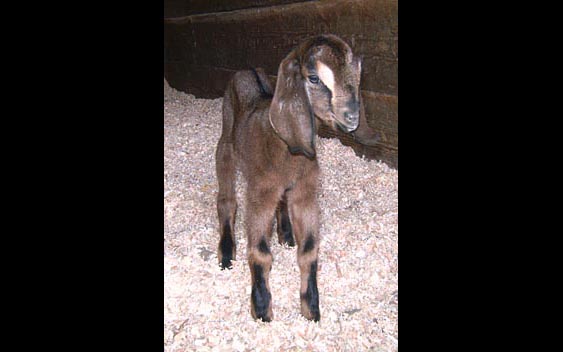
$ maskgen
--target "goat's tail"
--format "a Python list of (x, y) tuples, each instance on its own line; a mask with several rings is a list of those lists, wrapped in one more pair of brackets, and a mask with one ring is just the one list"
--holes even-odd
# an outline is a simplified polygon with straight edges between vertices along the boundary
[(272, 99), (274, 90), (268, 77), (262, 68), (253, 68), (236, 72), (228, 83), (224, 97), (223, 104), (223, 118), (222, 141), (229, 143), (233, 142), (236, 121), (241, 117), (242, 112), (252, 111), (261, 98)]

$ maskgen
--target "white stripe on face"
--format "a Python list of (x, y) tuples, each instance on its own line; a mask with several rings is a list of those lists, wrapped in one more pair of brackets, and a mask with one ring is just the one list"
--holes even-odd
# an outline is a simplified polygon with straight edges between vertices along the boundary
[(335, 94), (334, 89), (334, 75), (331, 69), (320, 61), (317, 61), (317, 67), (316, 67), (319, 77), (325, 85), (331, 91), (333, 95)]

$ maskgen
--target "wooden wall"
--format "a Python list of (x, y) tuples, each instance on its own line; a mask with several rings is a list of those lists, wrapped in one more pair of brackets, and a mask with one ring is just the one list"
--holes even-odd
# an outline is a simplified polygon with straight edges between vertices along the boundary
[(384, 161), (394, 168), (398, 166), (398, 27), (397, 0), (337, 0), (315, 1), (277, 0), (165, 0), (164, 39), (164, 74), (169, 84), (175, 88), (205, 98), (214, 98), (223, 96), (226, 83), (235, 71), (252, 67), (263, 67), (275, 82), (279, 62), (304, 38), (315, 34), (332, 33), (343, 38), (352, 48), (355, 53), (363, 57), (361, 86), (369, 132), (380, 135), (379, 141), (373, 145), (361, 145), (349, 136), (322, 128), (320, 134), (324, 136), (336, 136), (346, 145), (350, 145), (358, 154)]

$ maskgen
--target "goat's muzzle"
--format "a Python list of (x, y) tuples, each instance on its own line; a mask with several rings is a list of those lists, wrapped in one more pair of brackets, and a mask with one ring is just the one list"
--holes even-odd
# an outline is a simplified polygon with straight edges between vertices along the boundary
[(357, 129), (357, 128), (359, 124), (359, 111), (354, 111), (356, 112), (345, 112), (344, 114), (344, 118), (347, 124), (346, 126), (349, 128), (349, 132), (353, 131), (353, 130)]
[(339, 129), (344, 133), (348, 133), (352, 132), (358, 128), (359, 124), (359, 113), (358, 111), (352, 112), (347, 112), (349, 111), (343, 113), (343, 119), (335, 119), (336, 124)]

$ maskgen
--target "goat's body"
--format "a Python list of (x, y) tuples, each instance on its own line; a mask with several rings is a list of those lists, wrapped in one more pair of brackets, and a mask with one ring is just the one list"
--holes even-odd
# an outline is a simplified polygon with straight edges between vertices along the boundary
[(275, 215), (279, 242), (297, 246), (297, 258), (300, 270), (301, 285), (300, 290), (301, 312), (305, 318), (318, 321), (320, 316), (316, 274), (319, 243), (319, 209), (316, 196), (319, 169), (316, 157), (315, 143), (316, 117), (349, 133), (358, 128), (360, 114), (359, 84), (361, 67), (359, 59), (354, 57), (349, 46), (335, 35), (322, 35), (307, 39), (288, 54), (279, 65), (275, 93), (263, 69), (236, 72), (228, 84), (223, 103), (223, 121), (222, 134), (217, 147), (216, 163), (219, 188), (217, 206), (221, 237), (218, 248), (218, 258), (222, 268), (228, 268), (236, 255), (236, 243), (234, 233), (236, 205), (235, 181), (237, 168), (241, 170), (247, 184), (245, 230), (248, 240), (248, 262), (252, 278), (251, 313), (254, 318), (269, 321), (273, 318), (269, 278), (273, 258), (269, 245)]
[[(231, 81), (232, 88), (227, 91), (224, 98), (223, 125), (223, 134), (227, 137), (220, 142), (233, 143), (235, 157), (238, 162), (237, 166), (242, 172), (246, 180), (262, 176), (266, 176), (274, 184), (288, 188), (297, 181), (296, 176), (318, 171), (318, 164), (316, 159), (311, 160), (301, 155), (295, 155), (290, 153), (285, 143), (281, 140), (272, 127), (269, 120), (269, 111), (272, 101), (272, 97), (264, 96), (251, 71), (238, 71)], [(268, 79), (260, 70), (257, 74), (261, 76), (261, 83)], [(246, 101), (242, 103), (240, 98), (232, 95), (242, 94), (240, 92), (247, 94), (242, 98)], [(293, 171), (280, 173), (280, 169)]]
[[(268, 110), (272, 99), (261, 99), (257, 103), (253, 113), (248, 116), (242, 116), (238, 124), (239, 128), (235, 128), (235, 154), (244, 177), (250, 183), (253, 179), (260, 178), (267, 179), (272, 188), (279, 188), (286, 189), (290, 188), (305, 174), (310, 174), (318, 168), (316, 159), (310, 160), (301, 155), (292, 155), (285, 144), (275, 133), (268, 120)], [(280, 173), (280, 168), (287, 172)]]
[[(219, 187), (217, 208), (222, 233), (218, 251), (221, 264), (224, 268), (230, 266), (231, 259), (235, 259), (236, 243), (234, 236), (234, 224), (236, 209), (236, 192), (235, 188), (236, 168), (241, 171), (247, 186), (245, 230), (248, 237), (248, 260), (252, 275), (253, 291), (251, 302), (253, 316), (268, 321), (272, 319), (271, 301), (268, 279), (272, 261), (269, 245), (274, 216), (277, 216), (277, 230), (279, 243), (298, 244), (298, 259), (302, 274), (302, 312), (309, 319), (319, 320), (316, 268), (318, 242), (318, 207), (316, 197), (317, 179), (319, 170), (317, 160), (290, 153), (284, 141), (279, 138), (269, 122), (269, 110), (272, 99), (264, 95), (252, 71), (240, 71), (235, 74), (228, 86), (223, 105), (223, 128), (216, 155)], [(267, 80), (266, 76), (260, 71), (261, 80)], [(313, 266), (316, 273), (310, 272)]]

